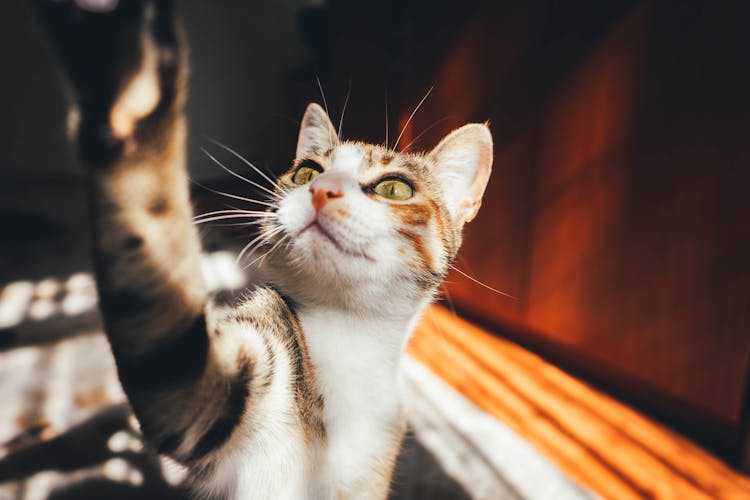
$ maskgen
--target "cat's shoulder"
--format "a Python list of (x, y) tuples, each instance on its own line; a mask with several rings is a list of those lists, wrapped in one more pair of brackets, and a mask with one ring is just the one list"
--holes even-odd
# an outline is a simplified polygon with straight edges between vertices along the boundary
[(259, 330), (275, 333), (286, 336), (298, 334), (301, 329), (294, 302), (274, 287), (269, 285), (264, 285), (248, 290), (241, 296), (234, 299), (231, 303), (217, 306), (221, 310), (219, 323), (229, 322), (245, 324)]

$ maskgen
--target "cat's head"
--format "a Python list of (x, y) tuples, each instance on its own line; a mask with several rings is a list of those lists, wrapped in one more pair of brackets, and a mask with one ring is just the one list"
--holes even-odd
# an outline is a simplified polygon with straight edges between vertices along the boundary
[(294, 164), (279, 180), (279, 199), (275, 216), (263, 228), (268, 234), (277, 231), (270, 241), (269, 263), (273, 280), (285, 292), (300, 301), (330, 302), (362, 307), (362, 302), (382, 301), (384, 297), (418, 298), (431, 296), (446, 274), (459, 249), (463, 225), (476, 215), (491, 171), (492, 159), (492, 138), (487, 126), (482, 124), (465, 125), (448, 135), (431, 151), (425, 154), (399, 153), (381, 146), (354, 142), (341, 142), (326, 112), (316, 104), (309, 104), (302, 121)]

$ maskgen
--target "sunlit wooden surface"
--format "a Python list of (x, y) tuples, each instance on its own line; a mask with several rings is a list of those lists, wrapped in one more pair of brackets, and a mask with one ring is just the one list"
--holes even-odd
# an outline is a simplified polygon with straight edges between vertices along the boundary
[(750, 478), (736, 472), (689, 440), (574, 378), (535, 355), (506, 340), (497, 337), (459, 318), (440, 306), (433, 306), (428, 310), (409, 347), (409, 353), (486, 411), (505, 423), (582, 484), (608, 499), (652, 498), (667, 499), (750, 499)]

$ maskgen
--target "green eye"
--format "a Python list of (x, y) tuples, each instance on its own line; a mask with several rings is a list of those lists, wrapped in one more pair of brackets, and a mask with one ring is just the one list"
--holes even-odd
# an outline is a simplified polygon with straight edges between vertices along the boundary
[(318, 169), (303, 165), (294, 173), (292, 180), (295, 184), (302, 185), (309, 183), (321, 172)]
[(387, 179), (378, 183), (374, 188), (374, 192), (383, 197), (394, 200), (405, 200), (410, 198), (413, 196), (414, 192), (413, 188), (407, 183), (398, 179)]

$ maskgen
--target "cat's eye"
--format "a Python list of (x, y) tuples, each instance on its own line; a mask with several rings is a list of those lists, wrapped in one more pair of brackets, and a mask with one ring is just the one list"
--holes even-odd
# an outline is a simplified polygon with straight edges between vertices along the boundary
[(381, 181), (373, 188), (374, 192), (383, 197), (394, 200), (405, 200), (411, 198), (414, 193), (413, 187), (401, 179), (390, 178)]
[(322, 169), (315, 163), (311, 161), (305, 161), (296, 171), (293, 176), (292, 180), (295, 184), (302, 185), (306, 184), (312, 181), (315, 177), (321, 173)]

